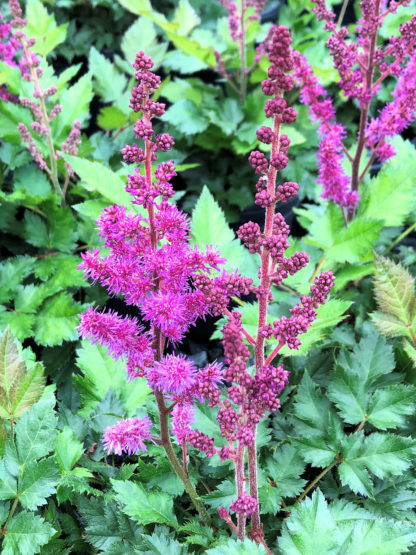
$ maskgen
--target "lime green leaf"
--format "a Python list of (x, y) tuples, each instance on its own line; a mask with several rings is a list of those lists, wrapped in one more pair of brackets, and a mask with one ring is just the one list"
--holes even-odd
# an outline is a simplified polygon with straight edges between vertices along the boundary
[(174, 528), (178, 525), (176, 517), (173, 512), (172, 498), (168, 494), (161, 492), (147, 491), (140, 485), (129, 481), (111, 480), (115, 492), (117, 501), (123, 506), (123, 511), (135, 521), (143, 525), (155, 523), (166, 524)]
[[(158, 39), (153, 22), (144, 17), (139, 17), (127, 30), (123, 36), (121, 42), (121, 49), (127, 61), (132, 64), (135, 59), (136, 53), (140, 50), (144, 51), (146, 55), (151, 57), (154, 63), (153, 70), (158, 68), (164, 58), (168, 46), (168, 42), (158, 42)], [(131, 73), (135, 72), (132, 66), (131, 67)]]
[(354, 262), (365, 261), (372, 258), (372, 248), (379, 235), (379, 232), (383, 226), (382, 220), (373, 220), (357, 217), (349, 223), (348, 227), (343, 229), (338, 234), (330, 249), (325, 252), (325, 256), (329, 259), (339, 262)]
[(228, 136), (232, 135), (236, 130), (238, 125), (243, 119), (244, 115), (240, 107), (239, 102), (235, 99), (227, 98), (216, 111), (212, 110), (208, 110), (207, 113), (210, 117), (210, 122), (216, 125)]
[(55, 529), (41, 517), (30, 512), (23, 511), (12, 517), (8, 525), (4, 538), (2, 546), (2, 555), (33, 555), (39, 552), (41, 547), (48, 543), (49, 539), (56, 533)]
[(118, 71), (113, 63), (100, 53), (92, 45), (89, 55), (89, 69), (94, 78), (94, 86), (95, 90), (102, 98), (104, 102), (113, 102), (119, 98), (123, 93), (127, 84), (126, 78)]
[(414, 526), (403, 522), (393, 521), (382, 519), (360, 521), (350, 525), (350, 541), (345, 547), (345, 552), (349, 555), (399, 555), (407, 551), (410, 546), (416, 542), (416, 534)]
[(77, 327), (79, 324), (79, 315), (82, 310), (82, 305), (74, 300), (70, 293), (62, 292), (46, 300), (37, 317), (34, 331), (35, 339), (39, 344), (49, 346), (61, 345), (64, 340), (68, 340), (75, 341), (78, 337)]
[(61, 472), (70, 471), (82, 455), (84, 451), (82, 442), (77, 438), (75, 433), (66, 425), (62, 432), (59, 433), (56, 441), (55, 450), (55, 455), (59, 465)]
[(33, 461), (27, 464), (23, 467), (23, 471), (19, 477), (18, 487), (19, 497), (19, 501), (24, 508), (31, 510), (35, 510), (38, 506), (43, 505), (47, 502), (47, 498), (56, 492), (56, 485), (59, 479), (58, 471), (56, 461), (51, 457), (45, 459)]
[(227, 259), (226, 268), (231, 271), (238, 269), (242, 273), (254, 279), (257, 277), (258, 267), (255, 260), (255, 256), (250, 254), (241, 244), (240, 241), (234, 238), (234, 234), (228, 225), (222, 210), (208, 189), (205, 185), (192, 214), (192, 221), (191, 226), (193, 239), (198, 247), (202, 249), (209, 245), (217, 247), (221, 254)]
[(381, 333), (389, 337), (405, 336), (412, 340), (416, 334), (416, 299), (414, 291), (414, 279), (406, 269), (400, 264), (386, 258), (381, 257), (377, 257), (375, 262), (376, 270), (374, 276), (374, 288), (377, 305), (379, 310), (371, 314), (372, 319)]
[(180, 543), (171, 537), (169, 530), (161, 526), (156, 528), (152, 535), (142, 535), (141, 538), (145, 547), (149, 548), (149, 553), (156, 555), (165, 555), (169, 552), (169, 555), (186, 555), (185, 547), (180, 545)]
[(139, 378), (127, 384), (125, 364), (121, 360), (116, 361), (106, 352), (105, 348), (95, 345), (83, 340), (81, 348), (77, 350), (77, 364), (85, 377), (74, 376), (76, 390), (80, 391), (82, 402), (81, 414), (86, 417), (107, 394), (112, 389), (116, 391), (128, 415), (136, 415), (137, 408), (143, 405), (150, 392), (145, 379)]
[(80, 78), (75, 84), (65, 89), (62, 93), (60, 98), (60, 102), (62, 106), (62, 110), (58, 117), (51, 122), (53, 135), (55, 139), (60, 145), (66, 138), (69, 129), (71, 128), (74, 121), (78, 120), (82, 122), (89, 118), (89, 109), (90, 103), (93, 97), (92, 76), (88, 73)]
[(10, 330), (6, 329), (0, 339), (0, 418), (17, 419), (40, 398), (45, 386), (45, 379), (43, 373), (43, 369), (40, 363), (35, 364), (29, 369), (23, 359), (19, 352)]
[(311, 499), (306, 499), (292, 510), (290, 517), (285, 520), (283, 525), (281, 537), (279, 539), (279, 547), (285, 555), (310, 555), (333, 554), (337, 553), (336, 524), (332, 516), (328, 506), (322, 493), (318, 490), (313, 494)]
[(128, 117), (120, 109), (115, 106), (108, 106), (100, 109), (97, 119), (98, 125), (105, 130), (113, 130), (118, 129), (122, 127), (126, 124)]
[(264, 546), (257, 544), (247, 538), (243, 541), (233, 539), (229, 539), (225, 542), (221, 542), (221, 544), (206, 551), (206, 553), (213, 555), (265, 555), (266, 553)]
[(4, 306), (0, 305), (0, 329), (9, 326), (14, 336), (20, 341), (21, 341), (33, 335), (33, 328), (35, 321), (35, 316), (31, 314), (20, 313), (12, 311), (7, 311)]
[(26, 6), (26, 15), (28, 36), (37, 39), (32, 51), (45, 56), (50, 52), (59, 44), (65, 40), (68, 24), (57, 26), (54, 15), (48, 13), (46, 9), (40, 0), (28, 0)]
[(386, 226), (400, 226), (408, 215), (416, 206), (416, 190), (413, 176), (416, 172), (416, 151), (411, 143), (397, 136), (392, 142), (397, 154), (383, 165), (377, 176), (370, 180), (363, 189), (358, 215), (373, 219), (383, 219)]
[(63, 155), (63, 157), (71, 166), (81, 179), (83, 186), (89, 191), (96, 191), (111, 202), (129, 207), (131, 204), (130, 196), (125, 190), (125, 185), (122, 179), (109, 168), (103, 164), (79, 158), (69, 155)]
[(164, 120), (170, 123), (179, 131), (187, 135), (193, 135), (197, 133), (200, 133), (206, 129), (209, 124), (209, 120), (206, 116), (202, 115), (201, 111), (192, 101), (185, 99), (181, 99), (176, 103), (170, 107), (169, 107), (164, 116)]

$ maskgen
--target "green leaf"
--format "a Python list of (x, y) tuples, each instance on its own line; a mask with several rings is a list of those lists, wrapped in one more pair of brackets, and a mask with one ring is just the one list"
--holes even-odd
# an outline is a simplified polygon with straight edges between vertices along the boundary
[(328, 555), (337, 553), (336, 524), (332, 516), (328, 506), (322, 493), (318, 490), (312, 496), (312, 498), (304, 500), (292, 510), (290, 515), (284, 522), (282, 530), (282, 534), (279, 540), (279, 547), (285, 555)]
[(152, 491), (148, 492), (141, 485), (127, 481), (111, 480), (115, 492), (117, 501), (123, 506), (123, 511), (135, 521), (143, 525), (155, 523), (166, 524), (176, 529), (178, 523), (176, 517), (173, 512), (173, 507), (172, 498), (166, 493)]
[(192, 135), (203, 132), (209, 126), (209, 119), (201, 114), (201, 110), (191, 101), (186, 99), (182, 99), (168, 108), (164, 116), (164, 121), (166, 121), (173, 125), (175, 129), (186, 135)]
[(416, 398), (415, 388), (411, 386), (397, 385), (392, 385), (381, 389), (376, 390), (369, 403), (368, 410), (368, 421), (374, 426), (380, 429), (384, 430), (388, 428), (394, 428), (404, 424), (407, 416), (414, 415)]
[(72, 251), (76, 244), (77, 235), (76, 228), (76, 221), (69, 207), (60, 208), (53, 205), (49, 205), (48, 219), (47, 223), (38, 215), (26, 209), (24, 220), (24, 236), (27, 242), (37, 247), (45, 247), (49, 250), (55, 249), (68, 252)]
[(54, 15), (48, 13), (46, 9), (40, 0), (28, 0), (26, 6), (26, 15), (28, 36), (37, 40), (33, 47), (33, 51), (45, 57), (50, 52), (59, 44), (65, 40), (68, 24), (57, 26)]
[(93, 546), (106, 553), (109, 553), (111, 548), (122, 542), (123, 553), (134, 552), (128, 544), (122, 539), (134, 540), (139, 534), (140, 529), (123, 514), (114, 502), (106, 504), (101, 500), (93, 498), (79, 497), (77, 505), (83, 518), (87, 521), (87, 525), (85, 530), (87, 539)]
[(30, 510), (34, 510), (39, 506), (47, 503), (47, 498), (56, 492), (56, 485), (59, 479), (56, 461), (51, 457), (45, 459), (33, 461), (25, 465), (22, 473), (19, 477), (18, 483), (19, 501), (23, 507)]
[(67, 426), (65, 426), (62, 432), (59, 433), (56, 442), (55, 449), (55, 453), (61, 472), (70, 471), (82, 455), (84, 451), (82, 442), (77, 439), (75, 432)]
[(180, 545), (178, 541), (174, 540), (168, 532), (170, 531), (164, 527), (157, 527), (152, 535), (144, 535), (140, 537), (143, 543), (143, 547), (147, 547), (150, 551), (146, 552), (154, 555), (186, 555), (185, 547)]
[(357, 215), (372, 219), (384, 219), (384, 226), (401, 226), (408, 214), (416, 207), (415, 185), (413, 176), (416, 172), (416, 151), (411, 143), (397, 136), (392, 142), (397, 154), (385, 163), (376, 176), (363, 186), (362, 197)]
[(345, 552), (349, 555), (399, 555), (402, 553), (407, 552), (409, 547), (416, 542), (416, 534), (414, 526), (403, 522), (391, 521), (384, 519), (359, 521), (350, 527), (350, 541), (345, 547)]
[(15, 428), (16, 438), (17, 454), (20, 465), (23, 466), (35, 460), (47, 455), (53, 450), (57, 434), (56, 427), (56, 417), (53, 408), (56, 400), (52, 399), (42, 400), (38, 402), (25, 412), (17, 423)]
[(0, 263), (0, 298), (3, 303), (11, 298), (11, 291), (15, 290), (20, 283), (32, 272), (35, 261), (35, 259), (28, 256), (19, 256)]
[(42, 345), (50, 346), (61, 345), (64, 340), (70, 340), (74, 341), (78, 338), (77, 327), (79, 323), (79, 315), (82, 310), (82, 305), (74, 300), (70, 293), (62, 292), (55, 296), (46, 300), (37, 318), (34, 331), (35, 341)]
[(19, 352), (10, 330), (6, 329), (0, 339), (0, 418), (14, 419), (18, 418), (35, 403), (40, 399), (45, 386), (45, 379), (43, 373), (43, 368), (40, 363), (36, 363), (29, 369), (23, 359)]
[(370, 315), (375, 324), (381, 333), (389, 337), (405, 336), (412, 340), (412, 335), (416, 335), (416, 299), (414, 291), (414, 279), (406, 269), (400, 264), (386, 258), (380, 257), (376, 257), (375, 263), (376, 269), (374, 276), (374, 289), (378, 310)]
[(306, 370), (298, 389), (294, 406), (295, 416), (300, 420), (308, 424), (310, 428), (310, 432), (316, 435), (325, 434), (328, 427), (328, 417), (330, 406), (329, 402), (318, 389), (309, 376)]
[(136, 414), (138, 408), (144, 404), (150, 391), (145, 379), (139, 378), (130, 383), (127, 382), (125, 365), (121, 360), (115, 361), (111, 356), (107, 354), (106, 349), (95, 344), (93, 345), (87, 341), (83, 341), (81, 348), (77, 350), (77, 364), (85, 377), (75, 376), (75, 387), (80, 392), (82, 401), (82, 409), (80, 413), (86, 418), (100, 401), (104, 399), (108, 392), (112, 389), (117, 392), (119, 398), (122, 402), (127, 415), (131, 416)]
[(51, 123), (53, 135), (56, 142), (60, 145), (66, 138), (69, 129), (71, 128), (74, 121), (78, 120), (82, 122), (89, 118), (89, 109), (90, 103), (93, 97), (92, 78), (88, 72), (80, 78), (77, 82), (63, 91), (60, 98), (60, 102), (62, 106), (62, 110), (58, 118)]
[(48, 543), (49, 539), (56, 533), (55, 529), (41, 517), (27, 511), (23, 511), (12, 517), (8, 525), (4, 538), (2, 546), (2, 555), (33, 555), (39, 552), (41, 547)]
[[(147, 56), (151, 57), (154, 63), (153, 70), (157, 69), (164, 59), (165, 54), (168, 46), (168, 42), (159, 42), (153, 22), (144, 17), (139, 17), (127, 30), (123, 36), (121, 42), (121, 49), (127, 61), (132, 64), (135, 59), (137, 51), (141, 50), (145, 52)], [(133, 73), (133, 67), (131, 67), (131, 73)]]
[(262, 555), (266, 554), (266, 550), (263, 546), (252, 541), (247, 538), (243, 541), (233, 539), (229, 539), (225, 542), (221, 542), (221, 544), (206, 551), (206, 553), (213, 555)]
[(81, 179), (83, 186), (89, 191), (96, 191), (111, 202), (130, 207), (131, 205), (130, 195), (125, 190), (125, 185), (122, 179), (109, 168), (103, 164), (64, 154), (63, 157), (71, 166)]
[(229, 480), (225, 480), (219, 484), (216, 489), (210, 493), (203, 496), (204, 502), (208, 505), (215, 509), (217, 509), (222, 506), (229, 510), (232, 501), (237, 497), (235, 484)]
[(339, 262), (348, 262), (353, 263), (361, 261), (366, 261), (372, 258), (372, 248), (379, 235), (379, 232), (383, 226), (382, 220), (373, 220), (355, 217), (349, 224), (347, 228), (343, 228), (338, 234), (330, 249), (325, 252), (325, 256), (329, 259)]
[(234, 234), (228, 225), (224, 214), (222, 210), (207, 187), (205, 185), (192, 213), (192, 221), (191, 226), (193, 238), (197, 246), (201, 249), (209, 245), (216, 247), (227, 260), (225, 267), (227, 270), (234, 271), (238, 268), (238, 271), (254, 279), (257, 279), (258, 266), (255, 260), (255, 256), (250, 254), (240, 242), (239, 240), (235, 239)]
[(97, 119), (98, 125), (103, 129), (108, 130), (112, 130), (119, 129), (125, 125), (128, 119), (125, 113), (115, 106), (108, 106), (100, 109)]
[(16, 478), (8, 469), (5, 463), (5, 459), (0, 459), (0, 500), (14, 499), (17, 494), (17, 482)]
[(176, 8), (174, 13), (173, 22), (178, 24), (177, 33), (180, 35), (187, 36), (191, 32), (193, 28), (200, 24), (201, 20), (200, 18), (188, 0), (180, 0)]
[(244, 117), (244, 115), (236, 99), (227, 98), (226, 100), (222, 102), (218, 110), (209, 110), (208, 112), (211, 122), (218, 126), (228, 137), (236, 131), (238, 125)]
[(100, 53), (92, 46), (90, 50), (88, 61), (89, 61), (89, 69), (94, 78), (94, 86), (95, 90), (102, 98), (104, 102), (115, 102), (123, 93), (127, 84), (126, 78), (118, 71), (113, 63)]

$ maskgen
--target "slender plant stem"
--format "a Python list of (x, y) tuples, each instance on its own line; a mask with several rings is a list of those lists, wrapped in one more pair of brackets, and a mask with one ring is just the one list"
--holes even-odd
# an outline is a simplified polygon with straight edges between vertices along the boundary
[(1, 532), (3, 536), (6, 534), (8, 525), (10, 520), (12, 517), (17, 507), (19, 499), (19, 493), (17, 493), (12, 505), (6, 521), (1, 531)]
[[(154, 392), (158, 409), (160, 429), (160, 442), (174, 471), (183, 484), (195, 507), (204, 523), (209, 526), (211, 522), (210, 517), (205, 508), (187, 473), (186, 465), (182, 466), (173, 448), (170, 437), (169, 424), (169, 415), (171, 411), (171, 407), (166, 406), (165, 399), (162, 391), (155, 389)], [(155, 360), (160, 361), (162, 357), (164, 349), (164, 338), (159, 327), (152, 328), (153, 340), (153, 344), (155, 351)], [(151, 157), (152, 151), (150, 141), (145, 140), (145, 174), (147, 183), (151, 188), (152, 180)], [(154, 221), (154, 212), (153, 207), (150, 203), (147, 208), (149, 219), (149, 226), (151, 245), (153, 249), (157, 249), (157, 239)], [(145, 111), (144, 116), (144, 122), (150, 123), (149, 115)], [(155, 284), (156, 289), (160, 287), (160, 280), (156, 275)]]
[(355, 433), (359, 433), (364, 427), (367, 421), (367, 418), (366, 415), (359, 425), (355, 431)]
[(56, 191), (62, 198), (62, 202), (64, 205), (64, 195), (59, 183), (56, 154), (53, 143), (51, 130), (42, 88), (40, 84), (36, 70), (31, 63), (32, 57), (25, 38), (22, 39), (22, 44), (25, 57), (30, 67), (30, 70), (35, 91), (39, 96), (39, 101), (42, 117), (42, 122), (45, 128), (50, 161), (51, 166), (47, 172)]
[(240, 97), (244, 100), (246, 93), (246, 79), (247, 75), (246, 58), (246, 46), (245, 42), (246, 38), (245, 19), (246, 9), (246, 0), (241, 0), (240, 26), (239, 42), (240, 58), (241, 69), (240, 78)]
[(341, 457), (337, 456), (332, 463), (321, 472), (305, 489), (295, 502), (294, 505), (298, 504), (308, 493), (311, 489), (313, 489), (322, 478), (334, 467), (342, 461)]
[(314, 284), (313, 283), (320, 270), (325, 263), (326, 261), (325, 255), (323, 255), (320, 260), (310, 280), (310, 284)]
[(401, 233), (382, 253), (383, 256), (390, 252), (391, 250), (416, 228), (416, 222), (414, 222), (414, 223)]
[[(256, 342), (255, 341), (251, 335), (243, 328), (242, 327), (242, 331), (244, 335), (251, 345), (255, 345)], [(229, 310), (225, 308), (224, 313), (230, 320), (232, 320), (232, 316)]]
[(337, 23), (338, 26), (341, 27), (343, 22), (343, 21), (346, 11), (349, 1), (350, 0), (344, 0), (342, 6)]
[(274, 359), (280, 350), (284, 345), (285, 343), (284, 341), (280, 341), (267, 358), (266, 357), (265, 363), (266, 365), (271, 364), (271, 363)]

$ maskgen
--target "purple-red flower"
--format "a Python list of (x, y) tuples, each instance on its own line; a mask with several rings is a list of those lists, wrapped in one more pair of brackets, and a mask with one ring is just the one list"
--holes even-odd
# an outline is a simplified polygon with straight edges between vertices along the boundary
[(129, 455), (137, 454), (141, 451), (146, 453), (147, 449), (144, 440), (152, 440), (150, 430), (152, 423), (147, 415), (142, 419), (135, 417), (119, 421), (118, 423), (107, 428), (104, 432), (102, 441), (104, 448), (109, 454), (114, 452), (117, 456), (125, 453)]

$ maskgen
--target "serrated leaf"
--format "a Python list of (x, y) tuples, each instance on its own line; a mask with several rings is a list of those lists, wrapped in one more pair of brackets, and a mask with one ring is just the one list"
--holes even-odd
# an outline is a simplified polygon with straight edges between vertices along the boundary
[(306, 370), (299, 386), (294, 406), (295, 415), (298, 419), (308, 423), (315, 434), (326, 433), (328, 424), (328, 416), (330, 404), (328, 400), (321, 393), (311, 379)]
[(73, 430), (72, 430), (66, 425), (62, 432), (59, 433), (56, 441), (55, 450), (55, 455), (59, 465), (61, 472), (70, 471), (82, 455), (84, 451), (82, 442), (78, 439)]
[(15, 290), (22, 281), (26, 277), (31, 273), (35, 262), (35, 259), (28, 256), (19, 256), (0, 263), (0, 299), (2, 303), (9, 300), (11, 296), (10, 290), (11, 291)]
[(127, 382), (125, 364), (120, 360), (116, 361), (107, 353), (105, 348), (94, 345), (87, 341), (83, 341), (81, 348), (77, 350), (77, 363), (85, 377), (80, 376), (74, 377), (75, 385), (81, 396), (82, 404), (81, 414), (86, 417), (93, 411), (99, 401), (104, 399), (111, 389), (117, 392), (119, 398), (122, 402), (127, 415), (132, 416), (136, 414), (137, 408), (143, 405), (150, 391), (145, 379), (139, 378), (130, 383)]
[(0, 500), (15, 499), (17, 492), (17, 482), (16, 478), (8, 469), (3, 459), (0, 459)]
[[(80, 497), (77, 504), (83, 518), (87, 521), (86, 532), (88, 541), (95, 547), (108, 553), (112, 547), (125, 538), (134, 540), (140, 529), (123, 514), (114, 502), (106, 504), (101, 500), (93, 498)], [(122, 546), (126, 552), (129, 552), (129, 547), (123, 542)]]
[(182, 99), (168, 108), (164, 116), (164, 121), (166, 121), (173, 125), (175, 129), (187, 135), (194, 135), (202, 132), (207, 129), (210, 123), (208, 117), (202, 114), (200, 109), (191, 101), (187, 99)]
[(213, 555), (265, 555), (266, 551), (263, 545), (255, 543), (247, 538), (244, 539), (246, 540), (242, 541), (230, 539), (225, 542), (221, 542), (221, 544), (206, 551), (206, 553)]
[(416, 304), (414, 288), (414, 279), (406, 269), (400, 264), (383, 257), (376, 257), (375, 263), (374, 286), (375, 297), (379, 311), (370, 315), (380, 332), (388, 336), (406, 336), (412, 340), (416, 332), (416, 326), (413, 322), (416, 312)]
[(17, 423), (15, 428), (17, 452), (20, 465), (23, 466), (36, 459), (46, 456), (53, 450), (57, 434), (56, 425), (56, 417), (53, 408), (55, 401), (54, 399), (47, 399), (38, 402), (25, 412)]
[(99, 192), (100, 194), (111, 202), (130, 207), (131, 203), (130, 195), (125, 190), (125, 185), (121, 178), (105, 165), (98, 162), (92, 162), (86, 159), (78, 158), (64, 153), (63, 158), (70, 164), (72, 168), (80, 177), (83, 185), (87, 190)]
[(322, 493), (318, 490), (312, 496), (312, 498), (304, 500), (292, 510), (290, 515), (284, 522), (282, 530), (282, 534), (279, 540), (279, 547), (285, 555), (328, 555), (337, 553), (336, 524), (332, 516), (328, 506)]
[(36, 42), (33, 47), (33, 51), (45, 57), (50, 52), (59, 44), (65, 40), (68, 23), (58, 26), (57, 27), (54, 15), (48, 13), (46, 9), (40, 0), (28, 0), (26, 6), (26, 15), (28, 31), (28, 36), (35, 38)]
[(59, 478), (57, 471), (58, 469), (56, 461), (51, 457), (45, 459), (33, 461), (25, 465), (22, 473), (19, 477), (18, 485), (19, 501), (24, 508), (31, 510), (35, 510), (38, 506), (43, 505), (47, 502), (47, 498), (56, 492), (56, 488)]
[(415, 543), (416, 539), (416, 534), (414, 526), (405, 523), (383, 519), (373, 520), (367, 520), (355, 523), (351, 533), (351, 540), (345, 547), (345, 552), (349, 555), (398, 555), (408, 551), (408, 547)]
[(35, 341), (42, 345), (50, 346), (61, 345), (64, 340), (68, 340), (75, 341), (78, 337), (77, 327), (79, 324), (79, 315), (82, 310), (82, 305), (74, 300), (71, 294), (62, 292), (46, 300), (40, 311), (36, 320), (34, 332)]
[(104, 102), (114, 102), (122, 95), (126, 87), (127, 83), (125, 76), (116, 69), (115, 65), (92, 46), (90, 50), (88, 59), (89, 65), (89, 69), (94, 78), (94, 86), (95, 90), (102, 98)]
[(10, 330), (6, 329), (0, 339), (0, 418), (14, 419), (19, 417), (40, 398), (45, 387), (45, 379), (43, 373), (43, 368), (40, 363), (34, 364), (32, 368), (28, 369), (17, 347)]
[(187, 552), (183, 546), (169, 535), (164, 527), (157, 527), (157, 528), (152, 535), (142, 535), (141, 540), (143, 543), (143, 547), (146, 547), (150, 550), (146, 553), (157, 555), (185, 555)]
[[(139, 17), (127, 30), (123, 36), (121, 42), (121, 49), (127, 61), (132, 64), (135, 58), (137, 51), (141, 50), (151, 57), (154, 63), (153, 70), (157, 69), (164, 58), (168, 46), (168, 42), (159, 42), (153, 22), (144, 17)], [(133, 67), (131, 71), (133, 74)]]
[(368, 410), (368, 421), (377, 428), (384, 430), (388, 428), (394, 428), (404, 424), (406, 417), (414, 414), (416, 398), (415, 390), (412, 386), (396, 385), (392, 385), (381, 389), (376, 390), (369, 403)]
[(225, 507), (228, 511), (232, 502), (236, 497), (236, 488), (234, 483), (229, 480), (225, 480), (219, 484), (215, 490), (210, 493), (203, 496), (204, 502), (208, 505), (215, 509), (217, 509), (221, 506)]
[(415, 206), (415, 186), (413, 177), (416, 172), (415, 149), (409, 141), (404, 141), (400, 136), (396, 136), (392, 142), (396, 151), (395, 156), (383, 164), (378, 174), (365, 185), (358, 213), (368, 218), (383, 219), (385, 226), (400, 226)]
[(116, 494), (116, 499), (123, 507), (123, 511), (135, 521), (143, 525), (155, 523), (166, 524), (174, 528), (177, 528), (177, 519), (173, 512), (173, 506), (172, 499), (168, 494), (161, 492), (147, 491), (139, 484), (126, 481), (112, 480), (112, 484)]
[(12, 517), (8, 525), (4, 538), (2, 546), (2, 555), (33, 555), (39, 552), (41, 547), (48, 543), (49, 539), (56, 533), (55, 529), (47, 522), (42, 518), (30, 512), (23, 511)]
[(79, 78), (77, 82), (63, 91), (60, 97), (60, 102), (62, 106), (62, 110), (58, 118), (51, 123), (53, 135), (56, 141), (60, 144), (65, 140), (68, 132), (75, 120), (84, 121), (89, 117), (89, 109), (90, 103), (93, 97), (92, 80), (92, 76), (88, 73)]
[(382, 220), (373, 220), (355, 217), (349, 224), (347, 228), (343, 228), (338, 234), (334, 242), (329, 249), (325, 252), (325, 256), (329, 259), (338, 262), (346, 262), (353, 263), (362, 261), (366, 261), (372, 258), (372, 248), (383, 226)]

